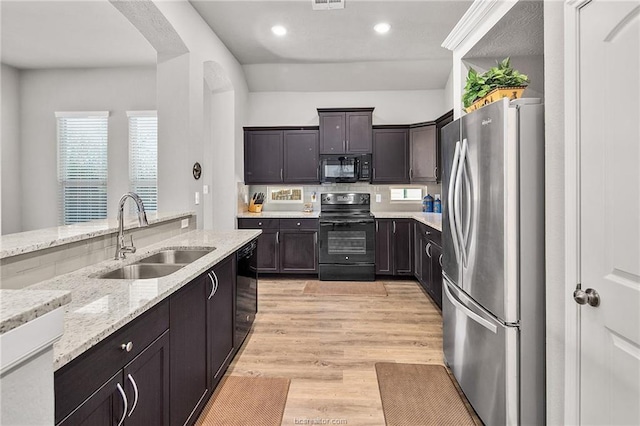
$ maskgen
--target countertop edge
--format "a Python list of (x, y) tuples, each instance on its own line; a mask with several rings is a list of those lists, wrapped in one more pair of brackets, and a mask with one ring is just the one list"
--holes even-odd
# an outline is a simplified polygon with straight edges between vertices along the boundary
[(0, 297), (4, 298), (9, 297), (11, 302), (15, 303), (15, 297), (32, 299), (35, 293), (42, 298), (34, 303), (30, 306), (7, 317), (3, 317), (0, 321), (0, 335), (17, 328), (27, 323), (69, 303), (72, 299), (71, 292), (62, 290), (58, 291), (53, 290), (49, 291), (29, 290), (0, 290)]

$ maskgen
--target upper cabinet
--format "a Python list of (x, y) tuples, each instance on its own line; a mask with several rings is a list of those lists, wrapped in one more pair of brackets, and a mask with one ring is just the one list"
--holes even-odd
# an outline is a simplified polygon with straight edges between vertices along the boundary
[(411, 182), (434, 182), (437, 180), (438, 166), (438, 158), (436, 138), (436, 125), (433, 123), (426, 123), (411, 128), (409, 133), (410, 145), (410, 152), (411, 164), (409, 170), (409, 177)]
[(320, 154), (365, 153), (372, 153), (372, 116), (373, 108), (318, 108), (320, 127), (319, 131), (320, 143)]
[(244, 176), (245, 184), (290, 183), (319, 183), (319, 155), (318, 150), (319, 132), (317, 127), (301, 128), (286, 128), (245, 128), (244, 137)]
[(377, 126), (373, 131), (373, 172), (372, 183), (403, 183), (409, 181), (409, 172), (408, 168), (409, 160), (409, 131), (408, 126)]

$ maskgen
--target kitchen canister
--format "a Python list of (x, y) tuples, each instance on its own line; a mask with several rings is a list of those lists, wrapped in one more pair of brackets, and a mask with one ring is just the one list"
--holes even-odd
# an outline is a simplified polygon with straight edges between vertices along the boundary
[(434, 213), (441, 213), (441, 203), (440, 194), (435, 194), (434, 206), (434, 210), (433, 208)]
[(434, 206), (434, 200), (432, 196), (428, 194), (423, 198), (423, 212), (433, 212)]

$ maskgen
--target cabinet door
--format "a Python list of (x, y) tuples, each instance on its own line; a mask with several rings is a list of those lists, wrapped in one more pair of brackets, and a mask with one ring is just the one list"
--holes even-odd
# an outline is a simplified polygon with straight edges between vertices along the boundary
[(394, 265), (394, 275), (411, 275), (413, 272), (413, 264), (412, 260), (413, 252), (413, 244), (411, 220), (407, 219), (395, 219), (392, 226), (394, 247), (393, 253)]
[(431, 284), (431, 292), (434, 300), (437, 305), (442, 309), (442, 264), (441, 266), (442, 258), (442, 248), (432, 242), (430, 251), (431, 257), (431, 265), (430, 269), (431, 273), (430, 286)]
[(320, 154), (330, 154), (345, 153), (346, 149), (345, 113), (337, 112), (331, 113), (319, 113), (320, 129)]
[(438, 173), (437, 166), (436, 129), (435, 125), (429, 125), (410, 129), (410, 155), (411, 161), (410, 172), (411, 182), (434, 182)]
[(264, 183), (280, 183), (283, 179), (283, 132), (280, 130), (268, 131), (245, 131), (244, 159), (245, 179), (245, 184)]
[(208, 307), (208, 327), (210, 359), (210, 368), (211, 388), (215, 387), (224, 373), (233, 352), (233, 340), (234, 334), (233, 291), (235, 284), (235, 254), (223, 262), (215, 266), (211, 275), (211, 284)]
[(409, 160), (408, 129), (373, 129), (373, 183), (401, 183), (409, 181), (409, 175), (408, 166)]
[(68, 426), (82, 425), (91, 426), (112, 426), (117, 424), (127, 414), (124, 412), (125, 400), (127, 398), (127, 408), (130, 407), (128, 399), (124, 393), (124, 386), (122, 370), (114, 376), (86, 400), (74, 411), (66, 418), (59, 423), (59, 425)]
[(372, 153), (372, 112), (346, 112), (346, 127), (347, 131), (346, 138), (346, 142), (347, 152), (352, 153)]
[(284, 132), (284, 183), (319, 183), (319, 133), (315, 130), (291, 130)]
[(376, 221), (376, 237), (375, 268), (376, 274), (383, 275), (393, 275), (393, 261), (392, 220), (378, 219)]
[(422, 255), (424, 247), (424, 240), (422, 236), (421, 226), (417, 223), (413, 223), (414, 233), (414, 276), (423, 286), (422, 267)]
[(317, 231), (280, 230), (280, 260), (281, 272), (286, 273), (317, 273), (318, 267)]
[(129, 405), (125, 425), (169, 425), (169, 331), (167, 331), (124, 368), (124, 381), (126, 385), (125, 389), (129, 400)]
[(446, 113), (440, 117), (435, 120), (436, 126), (436, 166), (437, 170), (436, 175), (436, 181), (440, 182), (441, 180), (442, 169), (441, 162), (441, 157), (442, 133), (443, 127), (452, 122), (454, 117), (453, 110), (451, 110)]
[(263, 229), (263, 233), (258, 238), (258, 245), (257, 264), (258, 272), (279, 272), (279, 257), (280, 259), (279, 250), (279, 231), (271, 229)]
[(207, 336), (206, 332), (207, 318), (207, 298), (210, 293), (210, 284), (207, 276), (203, 275), (188, 284), (182, 289), (170, 296), (170, 378), (171, 382), (170, 393), (171, 397), (170, 408), (171, 425), (183, 425), (190, 417), (194, 411), (198, 411), (205, 402), (204, 397), (208, 392), (207, 355)]

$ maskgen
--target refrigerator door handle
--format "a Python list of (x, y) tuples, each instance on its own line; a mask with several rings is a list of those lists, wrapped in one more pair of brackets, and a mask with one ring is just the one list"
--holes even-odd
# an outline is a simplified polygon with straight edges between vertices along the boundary
[(471, 226), (471, 216), (473, 209), (471, 205), (472, 195), (472, 184), (470, 175), (469, 164), (470, 164), (468, 154), (468, 143), (467, 139), (463, 139), (463, 149), (465, 152), (465, 156), (462, 163), (463, 169), (463, 176), (465, 180), (464, 184), (465, 184), (464, 192), (466, 204), (465, 204), (467, 212), (463, 232), (464, 239), (462, 244), (465, 248), (465, 254), (470, 236)]
[(455, 218), (454, 189), (456, 179), (455, 179), (459, 163), (460, 149), (460, 141), (457, 141), (455, 146), (454, 157), (451, 168), (451, 173), (449, 181), (448, 198), (448, 203), (447, 208), (448, 210), (449, 224), (456, 260), (459, 261), (460, 256), (457, 237)]
[(487, 329), (495, 334), (499, 328), (494, 324), (490, 322), (473, 312), (467, 308), (451, 294), (448, 283), (444, 283), (443, 287), (445, 295), (450, 302), (455, 307), (469, 318)]
[(457, 237), (457, 241), (460, 246), (459, 250), (461, 255), (462, 261), (465, 266), (468, 264), (467, 259), (465, 241), (463, 235), (460, 200), (462, 179), (467, 151), (466, 139), (464, 139), (460, 155), (455, 182), (455, 190), (454, 197), (455, 201), (454, 208), (454, 218)]

